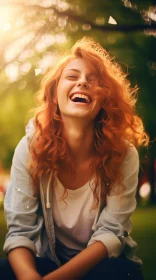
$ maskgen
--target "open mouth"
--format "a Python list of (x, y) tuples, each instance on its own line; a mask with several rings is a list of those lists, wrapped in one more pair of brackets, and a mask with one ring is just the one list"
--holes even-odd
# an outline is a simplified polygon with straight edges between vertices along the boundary
[(75, 103), (85, 103), (90, 104), (92, 101), (92, 99), (88, 96), (84, 94), (80, 94), (76, 93), (71, 96), (70, 97), (71, 101), (73, 101)]

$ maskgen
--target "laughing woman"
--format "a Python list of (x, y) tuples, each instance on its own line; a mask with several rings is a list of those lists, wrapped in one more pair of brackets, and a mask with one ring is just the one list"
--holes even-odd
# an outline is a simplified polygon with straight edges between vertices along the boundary
[(84, 38), (75, 44), (71, 50), (62, 58), (55, 68), (44, 77), (40, 90), (37, 94), (39, 104), (35, 112), (34, 118), (28, 123), (26, 136), (22, 138), (15, 151), (11, 172), (11, 183), (5, 198), (5, 213), (8, 226), (8, 232), (3, 249), (9, 258), (0, 261), (0, 269), (3, 279), (44, 280), (108, 279), (110, 280), (143, 279), (140, 270), (141, 261), (135, 255), (137, 245), (129, 235), (132, 227), (130, 217), (136, 207), (136, 191), (138, 179), (139, 160), (136, 148), (148, 144), (148, 138), (144, 130), (142, 122), (135, 112), (135, 101), (134, 94), (136, 90), (131, 88), (130, 84), (118, 65), (112, 60), (104, 49), (90, 38)]

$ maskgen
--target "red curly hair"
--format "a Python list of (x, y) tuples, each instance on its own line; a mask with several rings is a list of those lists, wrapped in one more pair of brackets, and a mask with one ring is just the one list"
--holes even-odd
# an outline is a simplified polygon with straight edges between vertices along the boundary
[(130, 82), (126, 78), (126, 76), (118, 65), (101, 46), (90, 38), (84, 37), (75, 44), (71, 50), (62, 57), (56, 67), (48, 72), (42, 80), (41, 87), (36, 97), (39, 102), (38, 106), (35, 110), (35, 116), (34, 120), (35, 128), (35, 133), (30, 143), (30, 151), (32, 156), (31, 161), (31, 173), (34, 184), (37, 188), (41, 175), (49, 177), (52, 171), (55, 177), (59, 171), (59, 165), (62, 161), (67, 162), (72, 168), (72, 163), (69, 154), (66, 141), (62, 136), (63, 125), (58, 106), (56, 92), (58, 83), (62, 72), (65, 66), (72, 60), (76, 58), (82, 58), (88, 63), (95, 66), (100, 78), (98, 92), (100, 94), (102, 107), (95, 119), (95, 124), (94, 145), (97, 157), (96, 166), (96, 187), (94, 191), (94, 198), (98, 201), (97, 189), (98, 183), (105, 183), (103, 190), (103, 195), (105, 199), (116, 182), (122, 184), (122, 180), (121, 167), (128, 149), (128, 142), (137, 147), (141, 145), (148, 145), (148, 137), (144, 130), (142, 120), (136, 115), (135, 108), (137, 87), (131, 88)]

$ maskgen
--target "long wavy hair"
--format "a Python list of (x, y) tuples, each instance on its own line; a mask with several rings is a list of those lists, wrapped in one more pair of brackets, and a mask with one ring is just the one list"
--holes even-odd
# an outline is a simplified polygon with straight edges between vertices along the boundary
[(97, 184), (102, 183), (102, 194), (104, 199), (109, 194), (115, 183), (119, 183), (122, 187), (123, 175), (121, 171), (121, 166), (124, 160), (129, 145), (131, 144), (136, 147), (148, 144), (148, 137), (144, 130), (142, 121), (137, 115), (135, 111), (136, 95), (138, 88), (132, 88), (129, 82), (120, 67), (100, 45), (90, 38), (84, 37), (75, 44), (70, 51), (61, 58), (56, 67), (50, 70), (45, 76), (42, 81), (40, 90), (36, 94), (38, 105), (36, 109), (34, 118), (35, 132), (32, 138), (29, 146), (31, 155), (31, 173), (34, 184), (38, 189), (40, 179), (43, 175), (49, 178), (53, 174), (53, 178), (58, 174), (59, 170), (60, 162), (68, 163), (72, 168), (72, 162), (66, 141), (62, 136), (63, 124), (57, 102), (57, 86), (62, 72), (65, 66), (72, 60), (76, 58), (82, 58), (88, 63), (96, 68), (100, 79), (99, 82), (98, 93), (101, 99), (101, 109), (95, 119), (94, 147), (97, 157), (97, 161), (94, 161), (95, 167), (96, 186), (94, 190), (95, 206), (99, 201)]

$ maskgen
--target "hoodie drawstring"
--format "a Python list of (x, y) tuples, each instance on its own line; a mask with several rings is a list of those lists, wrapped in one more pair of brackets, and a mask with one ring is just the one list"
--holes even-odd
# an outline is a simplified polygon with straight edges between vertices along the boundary
[(51, 208), (51, 205), (49, 197), (50, 189), (51, 182), (52, 180), (52, 176), (53, 172), (51, 171), (48, 182), (47, 186), (46, 197), (46, 208)]

